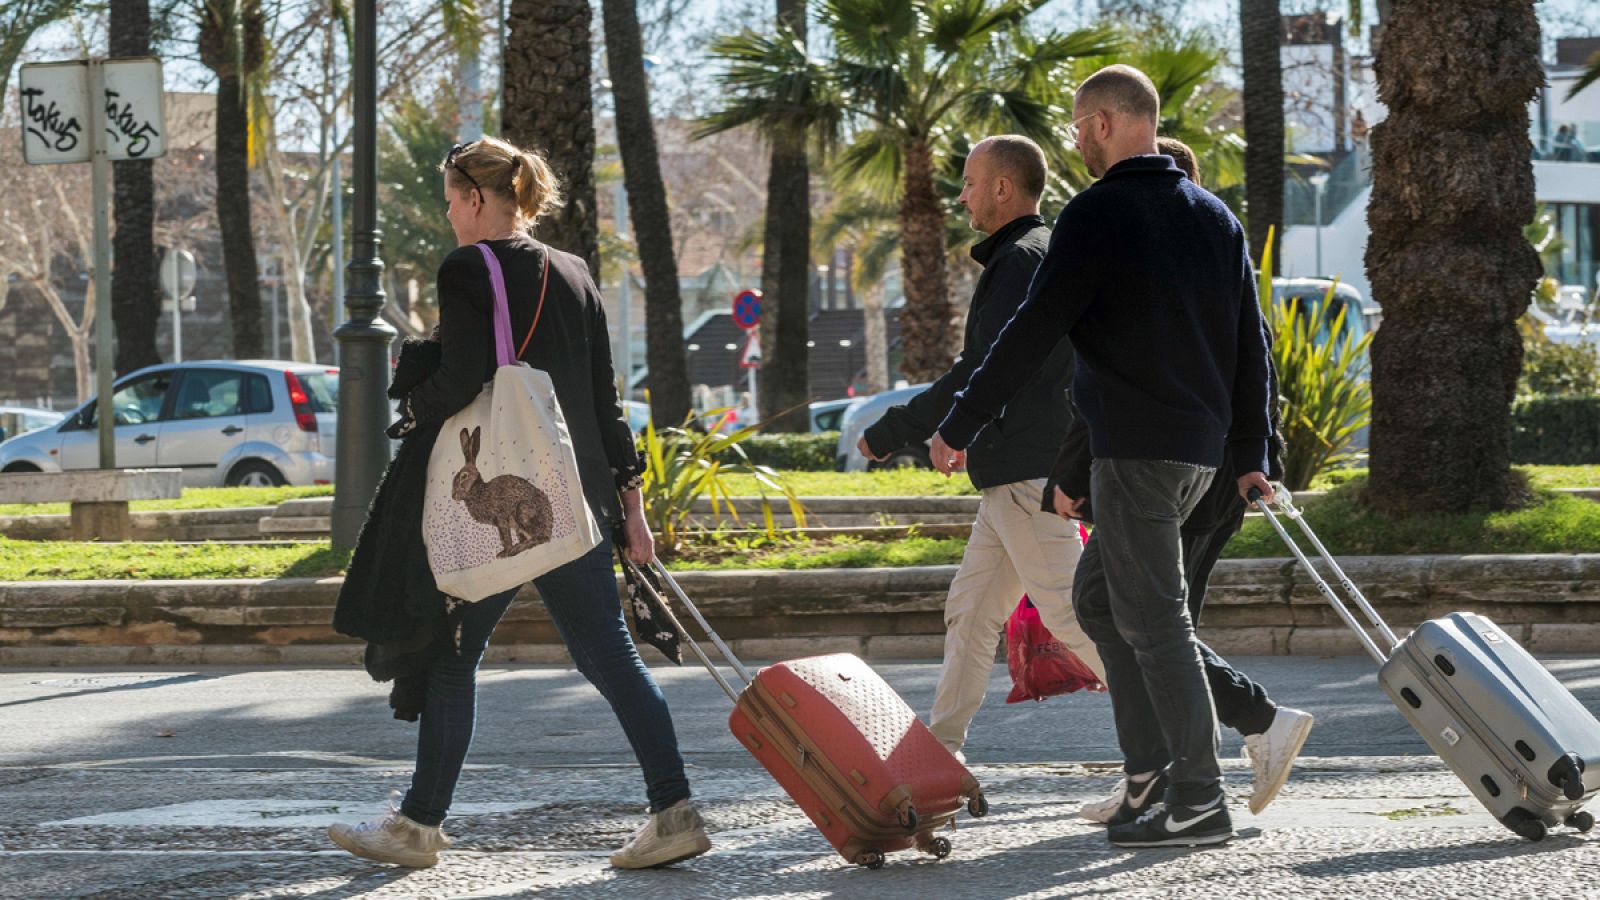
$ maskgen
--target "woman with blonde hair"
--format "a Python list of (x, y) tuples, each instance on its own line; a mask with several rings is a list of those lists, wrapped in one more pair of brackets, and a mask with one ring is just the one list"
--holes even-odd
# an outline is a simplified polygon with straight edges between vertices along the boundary
[[(558, 181), (543, 158), (498, 139), (487, 138), (453, 148), (442, 164), (447, 215), (459, 245), (441, 264), (436, 281), (440, 314), (437, 368), (401, 398), (402, 430), (434, 428), (470, 403), (494, 373), (493, 289), (479, 243), (490, 248), (503, 271), (517, 357), (550, 375), (578, 461), (583, 493), (603, 531), (616, 525), (627, 556), (642, 566), (654, 558), (652, 536), (643, 518), (639, 490), (643, 465), (619, 402), (601, 296), (583, 260), (535, 241), (529, 233), (539, 216), (560, 202)], [(697, 804), (692, 800), (670, 713), (658, 686), (641, 660), (624, 621), (612, 564), (612, 538), (606, 538), (591, 552), (533, 581), (577, 667), (609, 702), (643, 770), (651, 818), (609, 860), (619, 868), (656, 868), (706, 852), (710, 845)], [(432, 866), (449, 843), (441, 829), (474, 732), (477, 669), (493, 630), (515, 595), (516, 589), (456, 608), (452, 615), (457, 645), (432, 653), (419, 689), (421, 723), (416, 770), (403, 801), (373, 823), (332, 826), (330, 836), (339, 846), (361, 857), (413, 867)]]

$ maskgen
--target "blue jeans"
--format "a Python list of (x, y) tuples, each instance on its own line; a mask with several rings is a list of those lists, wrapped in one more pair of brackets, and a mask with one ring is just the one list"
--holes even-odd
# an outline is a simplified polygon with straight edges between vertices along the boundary
[(1217, 726), (1213, 701), (1188, 606), (1180, 527), (1209, 486), (1214, 470), (1184, 464), (1142, 460), (1096, 458), (1091, 467), (1091, 497), (1097, 525), (1081, 556), (1074, 584), (1074, 606), (1084, 630), (1096, 644), (1103, 662), (1119, 741), (1128, 773), (1150, 772), (1171, 761), (1167, 802), (1192, 805), (1206, 803), (1220, 791), (1221, 777), (1217, 759)]
[[(659, 811), (691, 796), (670, 713), (662, 693), (639, 656), (623, 617), (612, 564), (612, 544), (607, 538), (589, 554), (539, 577), (533, 582), (578, 669), (610, 703), (643, 770), (651, 812)], [(410, 788), (400, 811), (418, 824), (437, 825), (445, 820), (475, 729), (476, 673), (492, 633), (516, 593), (514, 589), (467, 606), (462, 615), (459, 655), (443, 655), (430, 667), (427, 695), (421, 716), (417, 763)]]

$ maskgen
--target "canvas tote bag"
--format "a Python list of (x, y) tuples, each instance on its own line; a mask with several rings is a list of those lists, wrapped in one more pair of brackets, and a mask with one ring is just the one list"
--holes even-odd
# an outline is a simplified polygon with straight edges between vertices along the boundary
[[(521, 585), (592, 550), (603, 538), (584, 496), (570, 435), (549, 375), (520, 361), (513, 345), (503, 272), (491, 248), (477, 243), (487, 265), (494, 293), (493, 326), (497, 367), (493, 378), (469, 405), (446, 421), (430, 457), (422, 527), (430, 565), (441, 592), (471, 603)], [(550, 251), (546, 248), (543, 282), (534, 321), (536, 329), (548, 283)]]

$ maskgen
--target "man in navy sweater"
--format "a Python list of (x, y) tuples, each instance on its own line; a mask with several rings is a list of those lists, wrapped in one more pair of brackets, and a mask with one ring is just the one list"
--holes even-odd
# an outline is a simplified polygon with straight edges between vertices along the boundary
[[(1216, 716), (1186, 603), (1179, 528), (1216, 476), (1235, 479), (1242, 495), (1254, 486), (1270, 499), (1273, 490), (1266, 477), (1269, 419), (1267, 343), (1243, 228), (1223, 203), (1191, 182), (1155, 147), (1160, 98), (1147, 76), (1128, 66), (1102, 68), (1078, 89), (1069, 133), (1098, 182), (1075, 197), (1062, 212), (1028, 295), (940, 426), (930, 450), (936, 469), (958, 468), (975, 433), (996, 417), (1064, 333), (1077, 352), (1074, 398), (1088, 425), (1093, 461), (1090, 488), (1097, 526), (1079, 562), (1073, 591), (1077, 616), (1102, 656), (1129, 783), (1122, 807), (1109, 821), (1111, 843), (1126, 847), (1218, 844), (1234, 836), (1218, 769)], [(1218, 474), (1227, 445), (1234, 471)]]

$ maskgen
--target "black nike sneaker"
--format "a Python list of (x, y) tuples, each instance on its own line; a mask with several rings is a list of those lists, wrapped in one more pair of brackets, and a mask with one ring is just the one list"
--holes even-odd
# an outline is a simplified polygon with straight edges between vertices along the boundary
[(1113, 827), (1130, 823), (1150, 809), (1164, 801), (1170, 779), (1167, 770), (1163, 769), (1141, 783), (1136, 781), (1131, 776), (1127, 780), (1121, 803), (1115, 812), (1106, 820), (1106, 824)]
[(1107, 833), (1112, 845), (1129, 848), (1185, 847), (1216, 845), (1230, 841), (1234, 835), (1224, 795), (1220, 794), (1209, 803), (1199, 806), (1156, 804), (1148, 811), (1131, 822), (1111, 827)]

